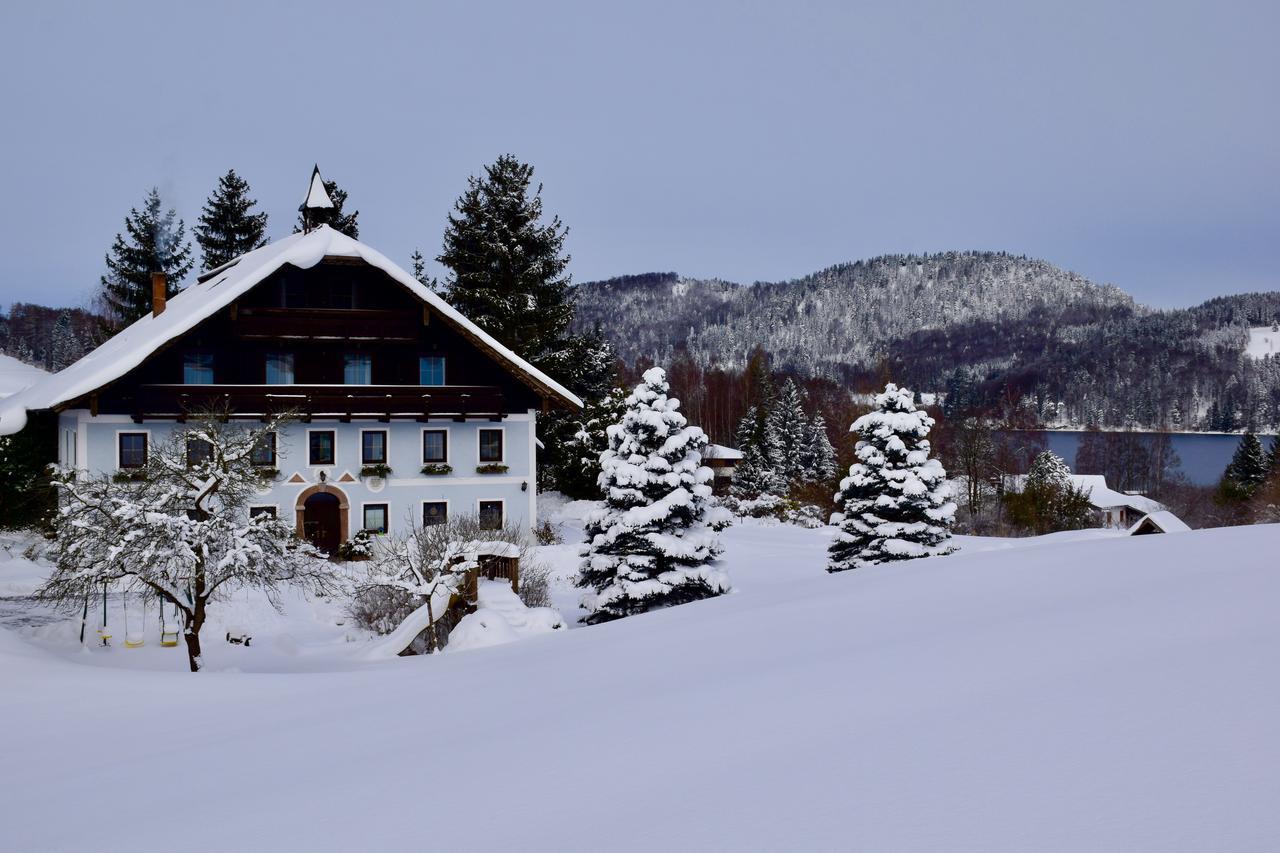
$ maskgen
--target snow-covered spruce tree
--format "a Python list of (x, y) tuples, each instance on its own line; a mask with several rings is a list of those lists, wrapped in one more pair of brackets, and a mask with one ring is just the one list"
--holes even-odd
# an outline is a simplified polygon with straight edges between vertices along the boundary
[[(325, 180), (323, 184), (328, 195), (333, 204), (333, 208), (323, 211), (312, 211), (312, 216), (317, 218), (317, 225), (321, 220), (335, 230), (354, 239), (359, 239), (358, 210), (350, 213), (345, 213), (343, 208), (348, 196), (346, 191), (338, 187), (337, 181)], [(303, 216), (300, 210), (298, 219), (294, 227), (294, 233), (301, 232), (304, 228)]]
[(132, 208), (125, 221), (126, 235), (117, 234), (105, 261), (108, 273), (101, 277), (101, 297), (112, 324), (118, 329), (130, 324), (152, 310), (152, 272), (164, 272), (167, 277), (168, 297), (178, 293), (178, 284), (190, 271), (193, 265), (190, 243), (185, 242), (185, 225), (172, 208), (164, 212), (158, 190), (153, 188), (148, 194), (141, 211)]
[(857, 419), (850, 429), (861, 437), (855, 448), (856, 458), (834, 499), (844, 507), (844, 519), (829, 549), (828, 572), (844, 571), (871, 564), (951, 553), (954, 549), (949, 543), (956, 506), (951, 500), (945, 472), (939, 460), (930, 458), (930, 442), (926, 439), (935, 421), (923, 411), (916, 411), (912, 393), (891, 383), (875, 398), (875, 410)]
[(105, 586), (154, 597), (181, 613), (191, 672), (201, 669), (201, 633), (209, 607), (235, 590), (248, 588), (262, 590), (274, 604), (277, 591), (284, 585), (323, 594), (334, 591), (340, 576), (311, 546), (296, 539), (290, 524), (266, 515), (249, 516), (248, 507), (263, 481), (252, 460), (253, 449), (265, 435), (281, 427), (275, 419), (254, 430), (222, 422), (218, 417), (199, 417), (152, 450), (140, 477), (123, 481), (106, 475), (76, 477), (75, 472), (61, 472), (55, 481), (61, 492), (51, 553), (56, 568), (36, 595), (45, 600), (78, 609), (89, 595), (101, 595)]
[(59, 315), (51, 332), (49, 356), (47, 362), (48, 369), (53, 372), (60, 371), (76, 361), (84, 354), (83, 347), (73, 328), (69, 312), (64, 310)]
[(578, 429), (570, 443), (577, 466), (568, 466), (558, 485), (560, 490), (571, 497), (587, 497), (593, 494), (585, 485), (596, 488), (601, 470), (601, 458), (609, 446), (608, 427), (620, 422), (627, 409), (627, 392), (620, 387), (613, 387), (605, 396), (588, 400), (578, 423)]
[(767, 416), (768, 430), (775, 443), (773, 451), (775, 466), (779, 476), (787, 487), (793, 487), (806, 481), (803, 458), (806, 447), (806, 420), (800, 392), (793, 380), (788, 379), (783, 385)]
[[(576, 334), (571, 329), (577, 304), (564, 247), (567, 230), (557, 216), (544, 217), (540, 185), (533, 184), (534, 167), (505, 154), (485, 167), (483, 175), (470, 177), (466, 189), (450, 213), (437, 262), (447, 269), (440, 287), (451, 304), (522, 357), (584, 399), (600, 397), (616, 382), (615, 353), (600, 331)], [(573, 489), (576, 461), (566, 450), (578, 428), (575, 414), (555, 411), (538, 419), (538, 434), (545, 448), (539, 455), (540, 489)]]
[(265, 212), (252, 213), (257, 201), (249, 197), (249, 184), (232, 169), (219, 179), (218, 184), (203, 206), (201, 214), (193, 230), (202, 253), (203, 270), (212, 270), (266, 243), (265, 233), (268, 217)]
[(1232, 458), (1224, 472), (1219, 489), (1219, 493), (1222, 499), (1233, 502), (1247, 500), (1267, 478), (1268, 470), (1268, 459), (1257, 436), (1250, 431), (1242, 437)]
[(805, 423), (805, 435), (802, 459), (803, 480), (808, 483), (829, 484), (835, 476), (837, 467), (836, 452), (828, 437), (824, 418), (819, 412)]
[(781, 496), (786, 491), (786, 482), (777, 469), (774, 461), (779, 453), (777, 436), (771, 427), (769, 418), (761, 416), (756, 407), (750, 407), (740, 422), (734, 438), (743, 457), (736, 467), (731, 489), (734, 496), (741, 499), (753, 499), (765, 495)]
[(1038, 534), (1069, 530), (1083, 529), (1094, 525), (1094, 516), (1087, 492), (1073, 484), (1070, 470), (1063, 459), (1047, 449), (1037, 455), (1033, 461), (1021, 492), (1006, 493), (1004, 498), (1011, 524), (1029, 529)]
[(708, 440), (700, 428), (688, 425), (677, 400), (667, 397), (669, 387), (662, 369), (652, 367), (626, 401), (627, 409), (620, 421), (608, 428), (609, 446), (601, 455), (599, 484), (604, 496), (604, 505), (586, 518), (586, 540), (578, 585), (587, 590), (581, 601), (588, 614), (582, 621), (593, 624), (722, 594), (730, 589), (727, 573), (714, 563), (723, 548), (712, 529), (711, 470), (703, 466), (701, 454)]

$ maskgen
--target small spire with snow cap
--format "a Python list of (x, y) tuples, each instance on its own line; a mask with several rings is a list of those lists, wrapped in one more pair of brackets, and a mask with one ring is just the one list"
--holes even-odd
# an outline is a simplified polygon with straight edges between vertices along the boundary
[(302, 215), (304, 224), (304, 231), (309, 231), (324, 223), (335, 206), (323, 181), (317, 163), (314, 167), (306, 199), (299, 209)]

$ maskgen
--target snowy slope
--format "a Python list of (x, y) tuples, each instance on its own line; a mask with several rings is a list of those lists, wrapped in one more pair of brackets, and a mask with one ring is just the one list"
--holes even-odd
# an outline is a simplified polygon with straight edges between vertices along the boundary
[(364, 850), (413, 848), (518, 851), (583, 850), (1153, 851), (1270, 850), (1280, 833), (1280, 736), (1278, 525), (1130, 538), (1052, 537), (1018, 544), (966, 540), (962, 554), (829, 576), (820, 570), (830, 531), (747, 524), (726, 533), (732, 595), (620, 621), (465, 653), (390, 661), (351, 671), (274, 674), (132, 672), (75, 664), (0, 630), (0, 787), (5, 850)]
[(1250, 337), (1246, 349), (1246, 355), (1252, 358), (1259, 359), (1269, 355), (1274, 357), (1280, 355), (1280, 332), (1275, 331), (1269, 326), (1249, 328)]

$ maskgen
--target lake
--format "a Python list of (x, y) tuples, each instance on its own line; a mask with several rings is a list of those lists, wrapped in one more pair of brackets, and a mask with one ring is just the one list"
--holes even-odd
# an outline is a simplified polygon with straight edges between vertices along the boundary
[[(1181, 471), (1190, 482), (1199, 485), (1213, 485), (1217, 483), (1243, 436), (1234, 434), (1194, 433), (1170, 433), (1172, 444), (1181, 460)], [(1060, 456), (1074, 469), (1075, 454), (1083, 431), (1046, 431), (1049, 449)], [(1260, 435), (1264, 450), (1269, 449), (1269, 441), (1273, 437)], [(1142, 436), (1152, 433), (1137, 433)]]

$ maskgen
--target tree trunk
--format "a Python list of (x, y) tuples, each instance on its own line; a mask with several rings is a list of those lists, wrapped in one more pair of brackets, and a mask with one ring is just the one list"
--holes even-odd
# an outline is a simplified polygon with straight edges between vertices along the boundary
[(185, 634), (185, 639), (189, 657), (190, 672), (199, 672), (201, 665), (201, 651), (200, 640), (198, 631), (189, 627)]

